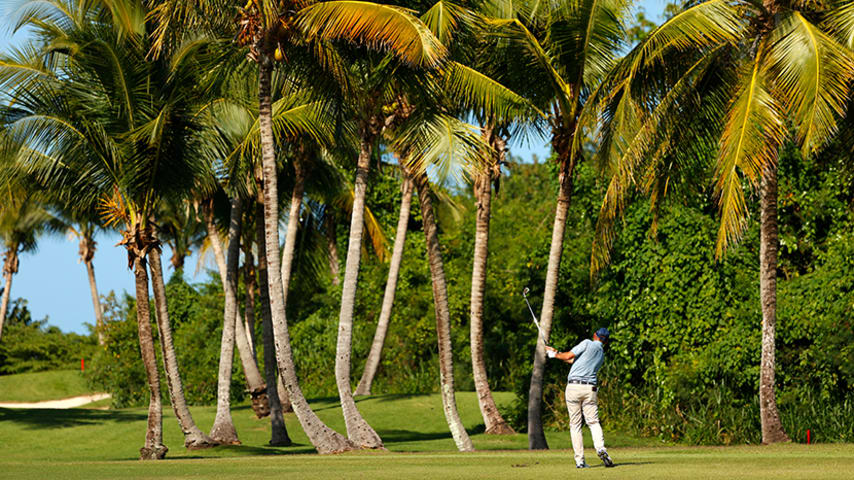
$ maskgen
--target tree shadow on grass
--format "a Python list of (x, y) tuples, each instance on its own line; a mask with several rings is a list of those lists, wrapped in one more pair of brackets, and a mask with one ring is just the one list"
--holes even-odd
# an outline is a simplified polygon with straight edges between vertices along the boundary
[(7, 422), (22, 424), (31, 429), (45, 429), (64, 428), (107, 423), (112, 422), (123, 422), (144, 421), (148, 418), (146, 413), (137, 413), (120, 410), (55, 409), (10, 409), (0, 408), (0, 423)]
[[(381, 429), (377, 431), (385, 444), (417, 442), (435, 440), (443, 440), (441, 439), (453, 440), (453, 437), (449, 431), (433, 432), (423, 432), (400, 429)], [(477, 433), (482, 433), (485, 429), (484, 425), (480, 424), (472, 428), (465, 429), (469, 435), (473, 435)], [(425, 450), (433, 450), (428, 448)]]
[[(295, 443), (285, 447), (279, 447), (259, 445), (220, 445), (210, 450), (220, 453), (226, 452), (227, 458), (237, 458), (247, 456), (272, 456), (316, 453), (316, 449), (310, 444), (303, 444)], [(167, 460), (204, 459), (213, 458), (209, 456), (195, 455), (185, 456), (171, 457), (167, 456)]]
[[(355, 396), (354, 400), (357, 404), (362, 402), (369, 401), (387, 402), (405, 399), (415, 399), (421, 397), (428, 397), (432, 394), (383, 394), (381, 395), (359, 396)], [(312, 398), (310, 401), (311, 406), (314, 411), (320, 411), (341, 407), (340, 400), (336, 395), (331, 397), (322, 397)]]

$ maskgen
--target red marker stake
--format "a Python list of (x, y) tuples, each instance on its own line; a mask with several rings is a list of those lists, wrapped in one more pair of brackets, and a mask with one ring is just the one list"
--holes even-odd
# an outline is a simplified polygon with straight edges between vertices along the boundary
[(83, 358), (81, 358), (81, 371), (84, 371), (85, 369), (85, 359)]
[(807, 429), (807, 444), (810, 444), (811, 442), (811, 434), (810, 429)]

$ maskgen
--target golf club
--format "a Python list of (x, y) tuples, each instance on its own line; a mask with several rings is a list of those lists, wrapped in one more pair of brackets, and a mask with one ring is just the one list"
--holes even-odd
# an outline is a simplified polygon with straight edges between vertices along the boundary
[(529, 288), (526, 287), (523, 291), (523, 297), (527, 305), (532, 316), (533, 321), (545, 346), (548, 346), (548, 342), (546, 341), (545, 337), (531, 306), (527, 298), (527, 294), (529, 293)]

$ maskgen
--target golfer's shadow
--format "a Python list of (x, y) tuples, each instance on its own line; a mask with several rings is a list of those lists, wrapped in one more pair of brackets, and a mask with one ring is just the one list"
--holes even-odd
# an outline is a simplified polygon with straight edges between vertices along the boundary
[[(615, 468), (623, 466), (628, 466), (647, 465), (655, 463), (653, 462), (615, 462), (613, 466), (608, 468)], [(607, 468), (602, 464), (598, 465), (589, 466), (589, 468)]]

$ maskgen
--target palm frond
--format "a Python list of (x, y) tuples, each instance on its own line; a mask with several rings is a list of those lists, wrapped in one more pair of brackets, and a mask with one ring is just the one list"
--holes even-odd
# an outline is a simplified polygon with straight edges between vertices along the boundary
[(546, 50), (534, 34), (521, 22), (517, 18), (507, 20), (501, 19), (487, 21), (496, 29), (497, 34), (514, 42), (521, 46), (531, 58), (534, 65), (538, 65), (545, 74), (553, 86), (558, 102), (561, 106), (562, 111), (568, 116), (571, 111), (570, 100), (573, 96), (573, 87), (559, 72), (554, 58)]
[(443, 0), (439, 0), (420, 17), (421, 19), (429, 29), (444, 45), (448, 45), (462, 24), (471, 22), (473, 16), (471, 11), (453, 3)]
[(423, 22), (413, 15), (410, 10), (399, 7), (368, 2), (344, 0), (335, 0), (317, 3), (300, 11), (298, 15), (298, 24), (307, 34), (309, 38), (330, 39), (341, 39), (364, 44), (376, 48), (386, 49), (408, 63), (418, 66), (436, 67), (446, 54), (446, 49)]
[(406, 159), (409, 168), (418, 174), (432, 165), (437, 178), (443, 183), (449, 176), (458, 182), (463, 182), (465, 178), (484, 165), (490, 152), (490, 147), (483, 139), (479, 128), (447, 115), (433, 115), (429, 117), (413, 119), (398, 132), (391, 142), (395, 151), (399, 153), (400, 158)]
[(838, 119), (843, 115), (848, 104), (851, 81), (854, 76), (854, 62), (850, 52), (796, 10), (787, 14), (772, 33), (771, 38), (772, 44), (768, 53), (768, 75), (782, 104), (786, 107), (789, 118), (795, 122), (795, 132), (804, 157), (811, 154), (825, 144), (836, 132)]
[(831, 7), (827, 11), (821, 26), (823, 27), (849, 49), (854, 49), (854, 2), (846, 1), (841, 1), (833, 2)]
[(651, 32), (648, 37), (633, 50), (631, 68), (633, 72), (642, 67), (663, 67), (668, 54), (678, 51), (696, 50), (704, 51), (724, 43), (734, 43), (745, 34), (748, 25), (742, 18), (737, 7), (729, 0), (711, 0), (688, 7)]
[(784, 107), (774, 97), (762, 66), (764, 47), (760, 46), (759, 52), (741, 75), (742, 81), (728, 108), (721, 138), (716, 170), (718, 181), (715, 189), (718, 200), (721, 219), (716, 246), (716, 256), (722, 256), (730, 244), (737, 242), (745, 232), (749, 215), (742, 186), (745, 181), (754, 188), (758, 186), (764, 169), (774, 166), (777, 160), (777, 152), (786, 135)]
[(442, 72), (445, 90), (453, 100), (457, 100), (467, 109), (482, 112), (483, 115), (492, 117), (500, 123), (509, 123), (516, 120), (522, 120), (545, 116), (544, 114), (525, 98), (486, 75), (472, 68), (456, 62), (449, 62)]

